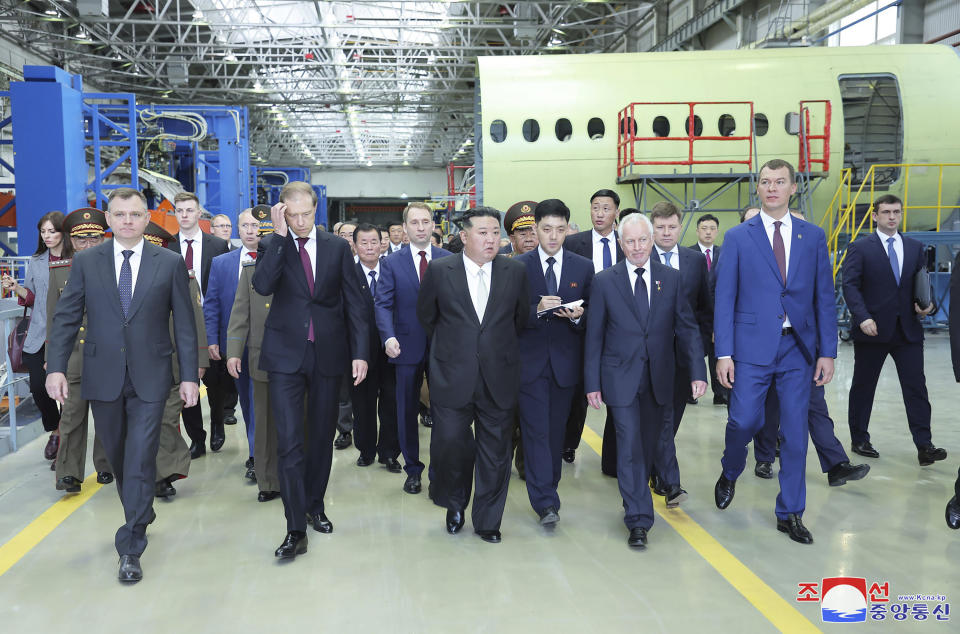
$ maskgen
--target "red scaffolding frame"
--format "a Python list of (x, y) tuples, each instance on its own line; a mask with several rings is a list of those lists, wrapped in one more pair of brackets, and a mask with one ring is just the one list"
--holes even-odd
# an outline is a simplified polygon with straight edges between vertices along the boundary
[[(800, 140), (798, 171), (803, 172), (813, 171), (812, 166), (816, 164), (820, 165), (822, 173), (828, 173), (830, 164), (830, 144), (832, 105), (829, 100), (802, 100), (799, 109), (801, 128), (799, 132)], [(823, 134), (810, 134), (811, 119), (810, 104), (823, 104)], [(811, 154), (812, 150), (811, 141), (822, 141), (822, 153), (821, 158), (813, 158)]]

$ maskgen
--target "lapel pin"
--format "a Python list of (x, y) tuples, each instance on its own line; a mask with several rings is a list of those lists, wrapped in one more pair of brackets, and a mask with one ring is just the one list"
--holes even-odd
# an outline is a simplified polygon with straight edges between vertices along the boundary
[(802, 235), (798, 233), (797, 235), (797, 239), (802, 239)]
[(662, 290), (661, 285), (661, 281), (659, 280), (655, 280), (655, 283), (657, 291), (659, 292)]
[(571, 282), (570, 284), (570, 288), (577, 288), (578, 286), (577, 282)]

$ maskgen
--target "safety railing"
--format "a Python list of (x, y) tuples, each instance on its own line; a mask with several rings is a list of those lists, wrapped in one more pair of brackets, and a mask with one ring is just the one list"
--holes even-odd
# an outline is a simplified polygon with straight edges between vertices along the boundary
[[(712, 101), (708, 102), (633, 102), (618, 113), (617, 178), (623, 177), (632, 166), (686, 166), (690, 167), (702, 165), (743, 165), (750, 172), (754, 165), (753, 137), (754, 131), (754, 105), (752, 101)], [(696, 113), (698, 107), (738, 106), (749, 112), (748, 119), (749, 125), (747, 133), (742, 135), (705, 135), (697, 129), (697, 123), (704, 124)], [(654, 107), (669, 107), (682, 106), (687, 108), (685, 136), (670, 135), (668, 129), (663, 135), (647, 136), (638, 136), (637, 108), (645, 113)], [(683, 143), (687, 145), (686, 159), (657, 159), (638, 157), (637, 143), (649, 144), (655, 142)], [(732, 146), (737, 143), (745, 144), (741, 148), (716, 156), (697, 156), (694, 149), (695, 142), (726, 142)], [(669, 121), (659, 113), (649, 112), (666, 122), (669, 127)]]
[[(807, 172), (820, 171), (828, 174), (830, 165), (830, 145), (832, 106), (830, 100), (802, 100), (799, 107), (800, 127), (799, 139), (800, 144), (798, 167), (799, 172)], [(813, 125), (817, 118), (823, 122), (822, 127), (816, 127), (821, 133), (812, 133)], [(820, 142), (819, 152), (816, 152), (812, 142)], [(818, 117), (810, 118), (812, 107)], [(814, 171), (814, 166), (820, 167)]]

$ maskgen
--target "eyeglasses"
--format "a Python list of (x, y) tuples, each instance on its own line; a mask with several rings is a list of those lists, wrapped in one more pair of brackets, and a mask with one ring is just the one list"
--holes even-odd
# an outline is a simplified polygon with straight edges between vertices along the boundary
[[(232, 224), (220, 224), (216, 225), (211, 225), (212, 230), (213, 229), (232, 228)], [(240, 225), (241, 227), (246, 225)]]

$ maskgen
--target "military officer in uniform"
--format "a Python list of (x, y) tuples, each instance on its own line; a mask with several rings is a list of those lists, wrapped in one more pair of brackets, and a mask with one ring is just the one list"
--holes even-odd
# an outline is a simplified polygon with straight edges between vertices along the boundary
[[(254, 431), (254, 467), (259, 490), (258, 501), (265, 502), (279, 497), (279, 489), (276, 422), (269, 401), (268, 378), (267, 373), (258, 367), (266, 319), (270, 308), (272, 296), (262, 296), (253, 289), (252, 281), (256, 260), (243, 263), (238, 286), (228, 325), (227, 336), (226, 365), (228, 373), (236, 379), (240, 376), (243, 354), (246, 347), (248, 368), (253, 382), (254, 418), (257, 422)], [(269, 206), (259, 205), (252, 209), (253, 216), (260, 224), (260, 237), (273, 232)]]
[[(69, 358), (66, 373), (69, 389), (68, 396), (63, 405), (59, 425), (60, 447), (54, 464), (56, 472), (56, 489), (72, 493), (79, 493), (84, 476), (84, 467), (86, 459), (88, 428), (88, 402), (81, 397), (80, 383), (83, 361), (83, 347), (86, 328), (86, 317), (84, 317), (74, 349)], [(107, 226), (105, 215), (102, 211), (92, 208), (81, 208), (67, 215), (63, 223), (63, 232), (70, 236), (75, 253), (102, 243)], [(49, 282), (47, 300), (47, 332), (51, 331), (56, 303), (64, 289), (70, 274), (72, 258), (50, 263)], [(101, 444), (94, 440), (93, 459), (98, 484), (109, 484), (115, 479)]]

